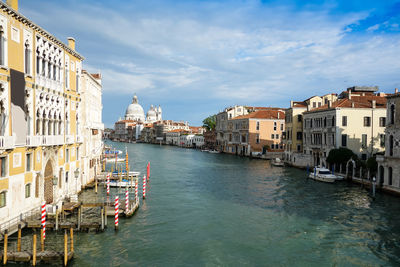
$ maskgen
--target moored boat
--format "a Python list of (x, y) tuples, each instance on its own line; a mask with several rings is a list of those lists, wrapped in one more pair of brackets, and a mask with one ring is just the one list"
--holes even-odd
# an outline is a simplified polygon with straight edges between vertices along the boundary
[(279, 158), (276, 158), (271, 160), (271, 164), (274, 166), (282, 167), (284, 166), (284, 162)]
[(330, 170), (326, 168), (320, 167), (315, 167), (313, 173), (311, 173), (309, 174), (309, 178), (319, 181), (323, 182), (332, 183), (336, 181), (337, 180), (341, 180), (341, 177), (335, 176), (337, 175), (332, 174)]

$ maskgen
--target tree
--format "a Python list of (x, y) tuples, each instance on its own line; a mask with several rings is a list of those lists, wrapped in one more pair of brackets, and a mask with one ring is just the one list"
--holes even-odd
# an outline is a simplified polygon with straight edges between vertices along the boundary
[(203, 127), (207, 128), (208, 131), (211, 131), (215, 129), (216, 123), (216, 115), (212, 115), (203, 120)]
[(327, 158), (327, 162), (331, 163), (329, 164), (334, 164), (338, 163), (340, 164), (345, 163), (352, 158), (352, 159), (357, 160), (357, 155), (353, 153), (350, 149), (344, 148), (340, 148), (338, 149), (334, 149), (330, 150), (329, 154)]
[(371, 175), (373, 175), (377, 172), (378, 166), (375, 155), (374, 157), (371, 157), (367, 160), (366, 165), (367, 169), (369, 170)]

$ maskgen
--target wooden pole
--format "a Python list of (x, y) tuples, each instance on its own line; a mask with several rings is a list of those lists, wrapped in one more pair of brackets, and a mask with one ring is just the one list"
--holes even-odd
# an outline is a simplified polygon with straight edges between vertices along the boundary
[(58, 219), (59, 215), (58, 206), (56, 208), (56, 223), (55, 228), (57, 232), (58, 230), (58, 223), (59, 217)]
[(78, 210), (78, 230), (80, 230), (81, 222), (81, 205)]
[(67, 230), (65, 230), (64, 233), (64, 266), (67, 266), (68, 260), (68, 239)]
[(43, 228), (41, 228), (41, 250), (43, 253), (44, 249), (44, 239), (43, 236), (44, 238), (43, 233)]
[(7, 257), (8, 241), (8, 230), (6, 229), (4, 233), (4, 244), (3, 259), (3, 265), (6, 265), (7, 263)]
[(33, 237), (33, 244), (32, 259), (32, 265), (35, 266), (36, 266), (36, 241), (37, 239), (36, 232), (34, 232)]
[(70, 251), (73, 252), (74, 252), (74, 246), (73, 233), (73, 229), (71, 226), (70, 231), (70, 240), (71, 238), (70, 243)]
[(97, 176), (95, 179), (95, 192), (97, 195), (98, 190), (97, 185)]
[(21, 224), (19, 224), (18, 227), (18, 234), (17, 247), (17, 251), (20, 252), (21, 252)]

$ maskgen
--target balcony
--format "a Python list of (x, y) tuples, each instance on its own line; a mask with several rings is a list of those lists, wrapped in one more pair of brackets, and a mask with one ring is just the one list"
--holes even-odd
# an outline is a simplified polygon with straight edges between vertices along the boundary
[(83, 143), (83, 136), (79, 135), (77, 135), (76, 138), (76, 143)]
[(13, 136), (0, 136), (0, 149), (11, 149), (15, 147), (15, 137)]
[(63, 136), (47, 135), (43, 136), (42, 137), (42, 145), (45, 146), (63, 145), (64, 144), (63, 140)]
[(30, 147), (34, 147), (41, 146), (43, 141), (41, 140), (43, 140), (42, 136), (32, 136), (30, 135), (26, 137), (26, 146)]
[(75, 140), (73, 135), (65, 135), (65, 143), (68, 144), (73, 144)]

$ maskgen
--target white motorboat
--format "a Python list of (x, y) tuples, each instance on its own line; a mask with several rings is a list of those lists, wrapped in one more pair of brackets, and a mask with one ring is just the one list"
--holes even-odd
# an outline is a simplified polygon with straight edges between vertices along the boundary
[(221, 153), (218, 151), (214, 150), (210, 150), (207, 152), (212, 153)]
[(271, 164), (274, 166), (282, 167), (284, 166), (284, 162), (279, 158), (274, 158), (276, 159), (272, 159)]
[(211, 150), (203, 149), (202, 148), (201, 152), (209, 152)]
[[(106, 162), (109, 163), (115, 163), (116, 159), (116, 158), (106, 158)], [(117, 162), (125, 162), (125, 159), (123, 158), (118, 158), (117, 157)]]
[(313, 173), (311, 173), (309, 174), (309, 178), (319, 181), (323, 182), (332, 183), (336, 181), (336, 180), (340, 180), (341, 177), (335, 176), (337, 175), (332, 174), (330, 170), (326, 168), (320, 167), (315, 167)]

